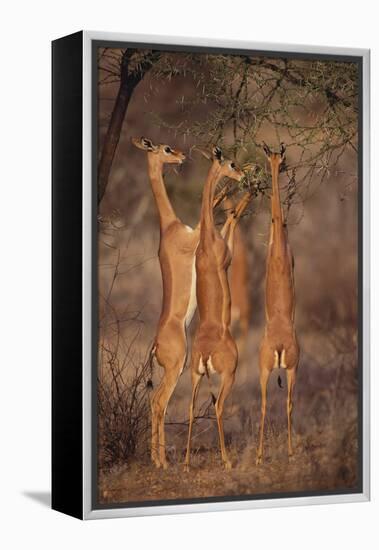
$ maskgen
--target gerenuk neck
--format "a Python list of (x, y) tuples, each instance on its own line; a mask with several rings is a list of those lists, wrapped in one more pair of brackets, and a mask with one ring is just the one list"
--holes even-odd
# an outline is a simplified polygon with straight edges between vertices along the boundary
[(279, 185), (279, 164), (275, 163), (271, 163), (272, 181), (272, 194), (271, 201), (272, 217), (273, 231), (272, 235), (273, 241), (273, 250), (276, 255), (286, 254), (286, 232), (283, 223), (282, 209), (281, 207)]
[(221, 178), (221, 167), (218, 161), (214, 161), (209, 171), (203, 192), (201, 212), (201, 240), (203, 240), (206, 235), (214, 231), (213, 201), (216, 187)]
[(154, 153), (150, 153), (147, 155), (148, 163), (148, 170), (152, 189), (158, 209), (161, 229), (165, 229), (170, 224), (177, 219), (166, 190), (163, 178), (163, 163), (156, 159)]

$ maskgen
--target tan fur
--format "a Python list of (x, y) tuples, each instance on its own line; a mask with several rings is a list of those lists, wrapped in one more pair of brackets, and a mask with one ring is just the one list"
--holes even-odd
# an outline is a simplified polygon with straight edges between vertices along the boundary
[(227, 276), (227, 272), (231, 259), (232, 236), (236, 222), (229, 218), (226, 225), (224, 239), (215, 226), (213, 216), (213, 205), (215, 189), (219, 180), (225, 176), (239, 181), (244, 174), (229, 161), (223, 159), (219, 156), (214, 157), (203, 192), (201, 219), (200, 241), (196, 253), (197, 289), (197, 300), (200, 321), (195, 334), (191, 359), (192, 391), (187, 449), (185, 465), (188, 471), (190, 459), (190, 448), (195, 405), (201, 379), (209, 369), (208, 365), (221, 377), (221, 382), (219, 394), (215, 404), (222, 459), (225, 466), (228, 470), (231, 466), (226, 453), (222, 419), (224, 403), (233, 385), (238, 356), (237, 349), (230, 332), (230, 294)]
[(199, 238), (199, 231), (195, 231), (185, 225), (176, 217), (166, 191), (162, 175), (164, 164), (168, 163), (181, 164), (185, 158), (182, 152), (172, 150), (168, 155), (165, 151), (166, 145), (155, 146), (148, 140), (141, 138), (141, 140), (133, 139), (134, 144), (147, 152), (148, 169), (151, 185), (158, 210), (160, 225), (160, 242), (158, 255), (162, 274), (163, 294), (162, 308), (152, 352), (158, 363), (165, 370), (158, 388), (153, 391), (151, 399), (152, 424), (151, 457), (157, 467), (167, 468), (167, 463), (165, 451), (165, 434), (164, 425), (165, 413), (170, 399), (185, 364), (187, 351), (187, 343), (185, 325), (187, 312), (191, 311), (190, 304), (194, 257)]
[(272, 369), (280, 367), (286, 369), (288, 391), (287, 396), (288, 452), (289, 456), (293, 454), (291, 433), (292, 427), (291, 420), (293, 404), (292, 398), (299, 358), (299, 347), (297, 341), (294, 323), (295, 311), (295, 298), (293, 264), (293, 256), (288, 240), (287, 230), (283, 223), (283, 217), (280, 201), (279, 182), (279, 168), (283, 159), (284, 147), (281, 154), (273, 153), (267, 148), (266, 153), (270, 162), (272, 177), (271, 222), (271, 232), (267, 255), (266, 278), (266, 323), (264, 335), (261, 343), (259, 363), (261, 392), (262, 396), (259, 441), (257, 452), (257, 464), (262, 463), (264, 426), (267, 401), (267, 385)]
[[(131, 140), (135, 146), (147, 152), (148, 172), (159, 215), (160, 230), (159, 260), (162, 274), (163, 296), (161, 313), (151, 354), (165, 371), (157, 389), (152, 393), (151, 402), (152, 421), (151, 456), (152, 460), (157, 467), (167, 468), (165, 449), (165, 434), (164, 423), (166, 410), (186, 361), (187, 351), (187, 339), (186, 330), (196, 309), (195, 283), (193, 279), (195, 272), (194, 268), (195, 254), (200, 239), (200, 223), (194, 230), (181, 222), (176, 216), (166, 192), (162, 172), (165, 164), (181, 164), (185, 158), (183, 153), (165, 145), (154, 145), (149, 139), (143, 138)], [(222, 201), (226, 193), (222, 189), (214, 201), (215, 206)], [(167, 146), (171, 151), (166, 153)]]
[[(248, 275), (247, 252), (244, 238), (240, 229), (237, 225), (234, 230), (233, 251), (233, 256), (231, 265), (229, 271), (229, 283), (231, 295), (231, 325), (232, 333), (239, 332), (237, 340), (237, 345), (240, 357), (243, 354), (247, 340), (250, 315), (250, 304), (248, 290)], [(226, 199), (225, 204), (230, 211), (233, 211), (233, 205), (230, 199)], [(242, 199), (240, 205), (245, 198), (250, 200), (251, 196), (248, 192)], [(238, 218), (240, 218), (245, 208), (241, 209)]]

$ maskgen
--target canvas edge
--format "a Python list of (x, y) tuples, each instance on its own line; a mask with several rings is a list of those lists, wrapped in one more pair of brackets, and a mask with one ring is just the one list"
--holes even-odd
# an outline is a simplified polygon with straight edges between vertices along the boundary
[(91, 119), (92, 99), (91, 88), (92, 84), (91, 57), (91, 38), (87, 32), (83, 31), (83, 132), (82, 153), (83, 157), (82, 174), (83, 209), (82, 216), (83, 223), (82, 242), (83, 255), (82, 260), (82, 317), (83, 321), (82, 332), (82, 343), (83, 355), (82, 376), (83, 424), (82, 428), (83, 438), (83, 519), (88, 519), (92, 508), (92, 462), (91, 458), (92, 450), (92, 423), (91, 390), (92, 378), (91, 374), (92, 366), (92, 277), (92, 157), (91, 153), (92, 147), (92, 128)]
[[(370, 49), (254, 42), (214, 39), (116, 33), (93, 31), (83, 31), (83, 236), (83, 380), (83, 519), (99, 519), (185, 513), (240, 510), (289, 506), (312, 505), (363, 502), (370, 500), (370, 250)], [(91, 110), (91, 42), (95, 40), (118, 41), (191, 46), (220, 47), (242, 49), (282, 51), (287, 52), (357, 56), (362, 58), (362, 84), (363, 92), (362, 137), (363, 153), (362, 157), (363, 195), (363, 291), (362, 295), (363, 319), (363, 380), (362, 395), (363, 431), (362, 435), (363, 447), (363, 469), (362, 492), (352, 494), (268, 499), (243, 501), (170, 505), (92, 510), (92, 498), (91, 389), (92, 346), (91, 339), (92, 315), (92, 244), (91, 240), (92, 224), (92, 207)]]
[(362, 216), (363, 259), (362, 296), (362, 319), (363, 323), (362, 348), (363, 369), (362, 408), (362, 417), (363, 473), (363, 494), (370, 501), (370, 405), (371, 401), (370, 368), (371, 363), (370, 352), (370, 334), (371, 330), (370, 301), (370, 243), (370, 152), (370, 91), (371, 87), (370, 80), (370, 50), (365, 50), (362, 54), (363, 65), (362, 70), (363, 109), (362, 116), (362, 185), (363, 193)]

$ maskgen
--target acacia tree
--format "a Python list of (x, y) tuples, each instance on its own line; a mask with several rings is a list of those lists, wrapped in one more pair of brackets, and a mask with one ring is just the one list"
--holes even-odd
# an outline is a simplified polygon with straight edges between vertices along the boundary
[[(260, 159), (260, 149), (262, 141), (267, 135), (276, 136), (277, 146), (282, 141), (286, 142), (289, 161), (286, 165), (287, 179), (285, 199), (287, 217), (292, 204), (302, 204), (331, 173), (337, 170), (339, 161), (345, 153), (357, 154), (358, 142), (358, 88), (359, 76), (357, 63), (328, 60), (313, 60), (221, 55), (207, 55), (186, 58), (180, 69), (189, 72), (196, 81), (197, 94), (190, 100), (182, 99), (183, 117), (179, 126), (170, 125), (163, 120), (158, 122), (177, 134), (193, 137), (205, 146), (215, 143), (221, 144), (227, 153), (234, 154), (240, 162), (250, 162), (254, 158), (254, 168), (246, 178), (263, 192), (269, 185), (269, 178)], [(170, 62), (172, 74), (177, 74), (177, 62), (174, 55), (165, 59), (165, 72), (170, 73)], [(192, 115), (200, 103), (208, 103), (206, 118), (197, 119)], [(344, 193), (348, 191), (357, 176), (356, 170), (347, 174)]]
[[(204, 146), (217, 142), (228, 152), (235, 155), (241, 163), (260, 158), (259, 146), (266, 135), (276, 135), (278, 143), (286, 140), (289, 162), (286, 167), (288, 177), (285, 201), (288, 211), (292, 204), (304, 201), (314, 190), (315, 185), (322, 183), (336, 167), (341, 156), (350, 151), (357, 154), (358, 112), (358, 68), (356, 63), (325, 60), (274, 58), (240, 55), (212, 55), (129, 49), (125, 50), (103, 49), (99, 55), (99, 67), (103, 77), (99, 84), (120, 82), (99, 162), (99, 203), (104, 195), (127, 107), (134, 90), (147, 73), (157, 83), (159, 92), (159, 82), (172, 80), (179, 76), (186, 77), (194, 82), (196, 93), (180, 98), (181, 116), (180, 124), (171, 124), (151, 112), (152, 121), (185, 138), (190, 136)], [(258, 163), (247, 179), (259, 186), (262, 191), (268, 186), (268, 175)], [(207, 105), (206, 114), (196, 120), (196, 110), (203, 104)], [(351, 173), (346, 183), (346, 191), (356, 178), (357, 173)]]

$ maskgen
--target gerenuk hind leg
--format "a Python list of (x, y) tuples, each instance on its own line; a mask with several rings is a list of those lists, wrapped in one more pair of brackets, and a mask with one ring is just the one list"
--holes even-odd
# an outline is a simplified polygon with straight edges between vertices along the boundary
[(192, 433), (193, 424), (194, 418), (194, 414), (197, 397), (203, 375), (199, 374), (194, 370), (192, 370), (192, 394), (190, 408), (189, 426), (188, 435), (186, 455), (185, 462), (185, 470), (189, 472), (190, 458), (190, 452)]
[(263, 343), (260, 352), (259, 366), (260, 372), (261, 403), (261, 415), (259, 435), (259, 441), (257, 450), (256, 461), (257, 465), (261, 464), (263, 459), (263, 451), (264, 429), (267, 405), (267, 387), (269, 379), (275, 360), (275, 356), (271, 349)]
[(288, 369), (286, 372), (287, 376), (287, 414), (288, 436), (288, 455), (290, 458), (293, 454), (292, 439), (292, 421), (293, 399), (293, 389), (295, 384), (296, 374), (296, 368)]

